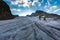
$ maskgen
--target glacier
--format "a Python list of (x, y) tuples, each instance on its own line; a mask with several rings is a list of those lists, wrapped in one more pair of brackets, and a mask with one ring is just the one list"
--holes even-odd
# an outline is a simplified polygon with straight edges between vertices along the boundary
[(47, 18), (45, 22), (42, 17), (40, 21), (38, 18), (39, 17), (16, 17), (16, 18), (8, 20), (0, 20), (0, 40), (60, 40), (60, 19), (56, 20), (55, 20), (52, 18)]

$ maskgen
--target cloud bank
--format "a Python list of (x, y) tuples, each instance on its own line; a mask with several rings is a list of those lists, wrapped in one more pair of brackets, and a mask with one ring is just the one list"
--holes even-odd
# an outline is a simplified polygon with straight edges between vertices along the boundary
[(16, 1), (11, 0), (11, 4), (14, 5), (23, 6), (24, 7), (28, 7), (29, 9), (30, 5), (34, 6), (36, 2), (40, 7), (42, 5), (40, 4), (44, 1), (42, 0), (40, 3), (39, 0), (33, 0), (33, 2), (30, 0), (14, 0)]
[[(12, 6), (13, 5), (20, 7), (27, 8), (30, 8), (26, 10), (29, 10), (31, 7), (32, 6), (34, 7), (32, 9), (36, 7), (38, 10), (37, 6), (40, 8), (41, 8), (44, 3), (43, 9), (42, 7), (42, 10), (47, 12), (50, 13), (55, 13), (59, 11), (60, 10), (58, 6), (57, 5), (56, 6), (57, 2), (54, 2), (54, 5), (51, 4), (52, 0), (31, 0), (33, 1), (29, 0), (10, 0)], [(13, 9), (15, 8), (11, 9), (13, 11), (21, 12), (21, 9)], [(22, 13), (21, 15), (23, 15)], [(45, 1), (46, 1), (46, 2), (45, 3)], [(38, 5), (36, 5), (36, 4), (37, 4)], [(25, 15), (25, 14), (24, 13), (24, 15)]]

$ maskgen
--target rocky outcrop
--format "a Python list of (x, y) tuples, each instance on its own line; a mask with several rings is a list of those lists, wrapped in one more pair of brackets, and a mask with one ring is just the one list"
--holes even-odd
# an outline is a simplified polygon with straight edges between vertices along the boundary
[(54, 18), (55, 17), (60, 18), (60, 15), (55, 14), (51, 13), (49, 13), (39, 10), (35, 11), (37, 12), (30, 14), (32, 15), (26, 15), (29, 16), (36, 16), (41, 15), (39, 16), (44, 16), (44, 15), (49, 18)]
[(2, 0), (0, 0), (0, 20), (4, 20), (9, 19), (15, 18), (14, 17), (11, 13), (10, 8), (7, 3), (6, 3)]

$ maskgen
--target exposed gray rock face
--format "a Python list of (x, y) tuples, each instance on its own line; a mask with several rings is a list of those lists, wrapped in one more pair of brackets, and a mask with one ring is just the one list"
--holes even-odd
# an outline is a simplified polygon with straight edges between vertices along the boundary
[(11, 19), (15, 17), (11, 14), (10, 8), (7, 3), (6, 3), (2, 0), (0, 0), (0, 20)]

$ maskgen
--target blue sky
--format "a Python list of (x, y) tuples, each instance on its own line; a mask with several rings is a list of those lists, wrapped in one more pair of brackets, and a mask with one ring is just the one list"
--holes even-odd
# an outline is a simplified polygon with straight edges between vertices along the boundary
[(4, 0), (10, 7), (10, 9), (12, 13), (12, 14), (22, 16), (24, 16), (28, 14), (29, 15), (33, 12), (35, 12), (37, 10), (41, 10), (49, 13), (60, 14), (60, 0)]

